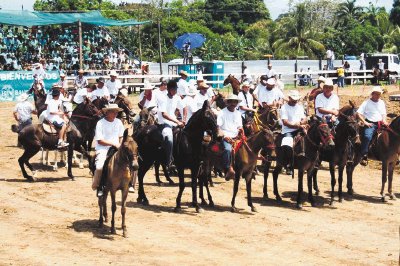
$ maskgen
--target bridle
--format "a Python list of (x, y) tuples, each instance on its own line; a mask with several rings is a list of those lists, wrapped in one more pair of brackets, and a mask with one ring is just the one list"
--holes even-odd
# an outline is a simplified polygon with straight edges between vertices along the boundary
[[(322, 123), (318, 125), (317, 128), (320, 138), (321, 142), (325, 147), (329, 140), (333, 140), (334, 138), (332, 134), (330, 132), (329, 135), (325, 137), (321, 132), (323, 127), (328, 127), (328, 124), (326, 123)], [(305, 134), (309, 142), (316, 147), (319, 147), (319, 144), (315, 143), (310, 137), (309, 134)]]

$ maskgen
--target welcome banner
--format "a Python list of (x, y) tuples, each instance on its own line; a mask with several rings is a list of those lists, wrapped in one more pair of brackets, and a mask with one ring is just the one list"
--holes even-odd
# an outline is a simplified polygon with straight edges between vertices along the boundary
[[(34, 81), (33, 75), (32, 71), (0, 71), (0, 101), (15, 101), (18, 96), (24, 93), (29, 90)], [(47, 71), (44, 77), (45, 88), (47, 89), (51, 88), (52, 84), (60, 80), (58, 71)]]

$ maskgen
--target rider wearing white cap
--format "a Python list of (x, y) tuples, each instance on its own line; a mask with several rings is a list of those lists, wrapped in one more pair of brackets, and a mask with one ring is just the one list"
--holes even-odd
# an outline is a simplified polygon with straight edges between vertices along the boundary
[(140, 109), (146, 108), (150, 108), (152, 107), (154, 111), (154, 108), (157, 109), (157, 100), (153, 92), (153, 87), (149, 82), (145, 82), (144, 89), (139, 96), (139, 102), (138, 104)]
[(339, 113), (339, 99), (337, 95), (333, 93), (333, 88), (334, 88), (332, 79), (326, 79), (324, 84), (323, 87), (323, 93), (321, 93), (316, 97), (315, 102), (316, 115), (319, 117), (323, 118), (324, 117), (330, 125), (334, 125), (337, 121), (336, 117)]
[(257, 94), (257, 98), (262, 109), (263, 108), (278, 107), (283, 104), (283, 101), (284, 97), (283, 93), (280, 89), (276, 88), (275, 87), (275, 79), (273, 78), (269, 78), (266, 82), (266, 87), (260, 87)]
[(15, 119), (18, 123), (18, 132), (22, 130), (24, 127), (32, 124), (32, 114), (36, 114), (36, 110), (31, 102), (27, 101), (29, 96), (28, 94), (24, 93), (25, 94), (21, 94), (18, 98), (18, 102), (15, 107), (14, 110), (13, 115)]
[(386, 126), (388, 125), (386, 118), (386, 109), (385, 102), (380, 98), (383, 91), (380, 86), (374, 86), (370, 93), (370, 98), (364, 101), (361, 105), (357, 111), (357, 115), (360, 120), (364, 123), (365, 127), (361, 133), (362, 137), (361, 142), (361, 154), (363, 158), (361, 162), (362, 165), (366, 165), (369, 145), (378, 127), (379, 123)]
[(179, 73), (180, 77), (181, 76), (177, 84), (178, 88), (177, 89), (177, 94), (182, 97), (186, 92), (188, 90), (189, 84), (187, 80), (189, 75), (187, 71), (181, 70)]
[(120, 80), (116, 78), (119, 76), (115, 70), (112, 70), (109, 75), (110, 75), (110, 79), (106, 81), (105, 85), (109, 91), (110, 95), (110, 96), (112, 99), (116, 97), (117, 96), (119, 91), (122, 87), (122, 84)]
[(249, 91), (250, 87), (250, 85), (249, 81), (244, 81), (242, 85), (241, 91), (239, 92), (238, 97), (241, 101), (239, 104), (239, 110), (241, 113), (243, 118), (245, 118), (246, 113), (249, 113), (257, 111), (253, 108), (253, 97)]

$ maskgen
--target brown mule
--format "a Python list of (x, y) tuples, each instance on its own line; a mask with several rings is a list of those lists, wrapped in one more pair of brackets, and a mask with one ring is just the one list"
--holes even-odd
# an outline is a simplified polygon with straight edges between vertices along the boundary
[(105, 187), (103, 196), (98, 198), (98, 202), (100, 211), (99, 224), (100, 228), (103, 224), (103, 216), (106, 223), (107, 221), (107, 208), (106, 204), (108, 192), (110, 192), (112, 203), (111, 233), (116, 234), (115, 225), (115, 220), (116, 202), (115, 198), (117, 190), (121, 190), (122, 195), (121, 206), (122, 222), (123, 236), (127, 238), (127, 231), (125, 223), (126, 202), (129, 186), (132, 176), (132, 172), (138, 170), (137, 154), (137, 145), (131, 136), (128, 135), (128, 129), (126, 129), (124, 133), (122, 144), (116, 153), (106, 160), (103, 170), (105, 178), (106, 179), (101, 181), (104, 182)]
[(233, 76), (234, 75), (229, 74), (225, 80), (224, 79), (223, 85), (225, 86), (229, 84), (231, 84), (233, 90), (233, 94), (238, 95), (240, 91), (240, 81)]

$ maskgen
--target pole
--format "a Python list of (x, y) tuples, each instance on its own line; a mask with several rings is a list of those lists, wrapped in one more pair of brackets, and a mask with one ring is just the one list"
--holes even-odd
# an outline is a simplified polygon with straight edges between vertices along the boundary
[[(294, 85), (296, 89), (297, 87), (297, 76), (298, 75), (294, 74)], [(294, 66), (295, 70), (295, 73), (297, 73), (298, 69), (298, 62), (296, 57), (296, 61)]]
[(83, 69), (83, 64), (82, 47), (82, 25), (80, 20), (78, 20), (79, 36), (79, 57), (80, 69)]
[(140, 68), (142, 65), (142, 53), (141, 40), (141, 36), (140, 25), (138, 25), (138, 38), (139, 46), (138, 44), (139, 48), (139, 54), (140, 64)]
[(158, 38), (159, 46), (159, 50), (160, 64), (159, 62), (160, 68), (160, 72), (161, 76), (163, 74), (162, 67), (162, 55), (161, 38), (161, 28), (160, 19), (158, 22)]

